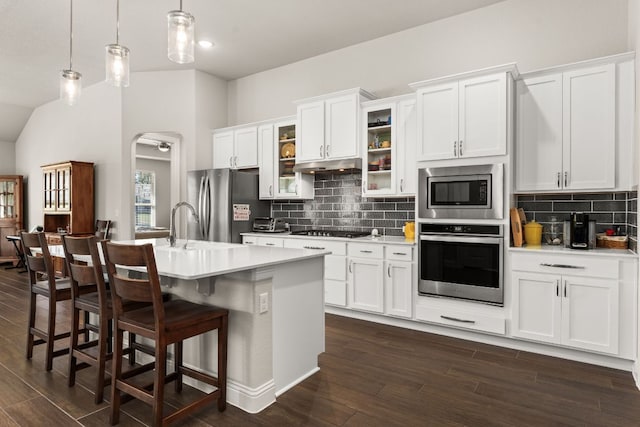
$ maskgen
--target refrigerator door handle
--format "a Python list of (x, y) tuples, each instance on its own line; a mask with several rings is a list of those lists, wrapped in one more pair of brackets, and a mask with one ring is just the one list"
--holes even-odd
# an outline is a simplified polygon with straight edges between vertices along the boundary
[(205, 182), (205, 176), (200, 177), (200, 185), (198, 195), (198, 211), (199, 221), (197, 226), (200, 231), (204, 240), (204, 235), (203, 222), (204, 218), (203, 213), (203, 202)]
[(210, 237), (209, 234), (210, 230), (211, 212), (211, 188), (210, 177), (207, 175), (205, 185), (205, 205), (204, 218), (200, 220), (204, 223), (204, 239), (209, 241)]

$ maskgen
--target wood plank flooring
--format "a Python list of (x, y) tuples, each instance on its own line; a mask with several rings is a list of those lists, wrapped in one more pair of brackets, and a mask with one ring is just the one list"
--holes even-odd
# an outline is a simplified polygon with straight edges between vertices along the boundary
[[(255, 416), (231, 406), (223, 413), (218, 413), (214, 405), (179, 425), (206, 426), (640, 426), (640, 393), (636, 388), (630, 373), (529, 353), (345, 318), (326, 315), (326, 352), (319, 357), (321, 371), (279, 397), (276, 403)], [(76, 387), (67, 387), (67, 356), (57, 358), (52, 372), (44, 371), (43, 348), (36, 348), (32, 362), (25, 359), (27, 300), (27, 275), (0, 267), (0, 426), (105, 426), (109, 424), (109, 407), (107, 402), (95, 406), (91, 389), (95, 372), (91, 368), (80, 371)], [(149, 426), (151, 409), (140, 402), (133, 401), (123, 405), (120, 426)], [(187, 386), (181, 395), (173, 394), (173, 387), (168, 385), (166, 393), (170, 405), (194, 398), (199, 392)], [(67, 304), (59, 304), (60, 324), (64, 329), (69, 322)]]

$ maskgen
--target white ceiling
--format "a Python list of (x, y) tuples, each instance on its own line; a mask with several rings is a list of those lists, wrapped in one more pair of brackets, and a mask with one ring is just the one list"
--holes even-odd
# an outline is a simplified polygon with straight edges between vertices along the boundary
[[(197, 47), (195, 64), (181, 66), (171, 63), (166, 57), (166, 13), (179, 8), (180, 0), (122, 0), (120, 7), (120, 43), (131, 50), (131, 71), (145, 71), (193, 68), (230, 80), (290, 63), (489, 5), (502, 0), (183, 0), (183, 9), (196, 17), (196, 39), (208, 39), (216, 45), (207, 52)], [(0, 141), (16, 141), (33, 108), (57, 98), (59, 72), (69, 66), (69, 0), (0, 0), (0, 137)], [(73, 69), (82, 73), (85, 87), (104, 79), (104, 45), (115, 42), (116, 0), (75, 0), (74, 7)]]

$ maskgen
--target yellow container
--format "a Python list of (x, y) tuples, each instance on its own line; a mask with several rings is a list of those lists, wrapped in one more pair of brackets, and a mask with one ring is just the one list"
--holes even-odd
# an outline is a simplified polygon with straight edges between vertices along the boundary
[(404, 229), (404, 233), (406, 241), (407, 240), (414, 240), (415, 238), (415, 222), (405, 222)]
[(531, 221), (524, 226), (524, 233), (525, 241), (527, 245), (536, 246), (541, 246), (542, 232), (543, 226), (535, 221)]

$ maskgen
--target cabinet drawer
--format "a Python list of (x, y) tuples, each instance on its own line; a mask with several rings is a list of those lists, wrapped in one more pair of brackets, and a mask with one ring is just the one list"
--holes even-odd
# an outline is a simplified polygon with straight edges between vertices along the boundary
[(326, 304), (344, 307), (347, 305), (347, 297), (346, 293), (347, 291), (346, 282), (342, 281), (329, 280), (325, 280), (324, 284), (325, 288), (325, 304)]
[(257, 244), (261, 246), (278, 247), (283, 247), (283, 239), (281, 238), (259, 237), (257, 239)]
[(242, 240), (243, 244), (251, 244), (256, 245), (257, 243), (258, 238), (254, 236), (243, 236)]
[(373, 244), (369, 244), (349, 243), (347, 248), (349, 257), (369, 258), (382, 259), (383, 257), (383, 245)]
[(397, 246), (387, 246), (386, 251), (385, 258), (388, 260), (403, 261), (407, 261), (411, 262), (413, 259), (413, 247), (409, 246)]
[(618, 279), (619, 273), (618, 262), (617, 258), (605, 257), (570, 255), (545, 255), (514, 253), (512, 256), (512, 270), (533, 272), (540, 273), (565, 274), (575, 276), (582, 276), (608, 278)]
[(346, 255), (346, 243), (344, 242), (329, 241), (323, 240), (317, 240), (313, 239), (309, 240), (299, 239), (292, 239), (288, 238), (284, 240), (284, 248), (310, 249), (325, 250), (331, 251), (332, 255)]
[(504, 318), (491, 316), (486, 314), (476, 313), (453, 309), (420, 305), (416, 305), (416, 319), (423, 321), (461, 328), (482, 331), (497, 334), (504, 335), (506, 330), (506, 323)]

